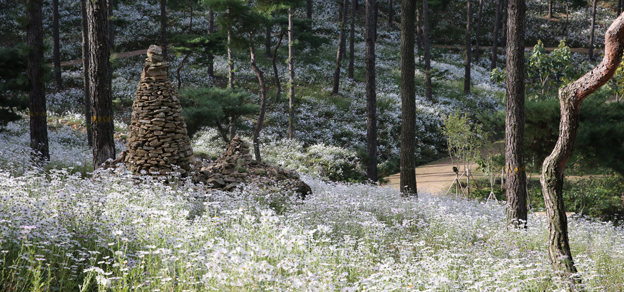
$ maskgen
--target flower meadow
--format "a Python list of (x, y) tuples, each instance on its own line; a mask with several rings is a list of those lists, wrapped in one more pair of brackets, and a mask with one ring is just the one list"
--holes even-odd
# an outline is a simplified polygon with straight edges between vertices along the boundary
[[(35, 169), (18, 176), (0, 170), (0, 230), (3, 289), (30, 290), (39, 285), (42, 291), (89, 291), (95, 287), (102, 291), (467, 291), (546, 291), (563, 289), (565, 281), (551, 271), (547, 253), (547, 223), (543, 216), (530, 213), (528, 228), (523, 230), (505, 228), (505, 205), (494, 202), (487, 203), (423, 193), (416, 198), (401, 196), (395, 189), (359, 184), (332, 183), (308, 176), (303, 177), (315, 193), (304, 201), (296, 200), (290, 194), (264, 191), (246, 186), (232, 193), (210, 192), (183, 180), (167, 184), (147, 178), (137, 179), (122, 171), (94, 174), (90, 179), (64, 170), (43, 171)], [(624, 286), (624, 229), (585, 218), (571, 218), (569, 224), (572, 249), (579, 272), (588, 291), (617, 291)]]

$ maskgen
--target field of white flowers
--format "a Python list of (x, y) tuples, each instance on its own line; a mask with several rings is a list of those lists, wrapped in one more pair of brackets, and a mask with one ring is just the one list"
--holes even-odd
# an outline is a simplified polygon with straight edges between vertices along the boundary
[[(81, 67), (63, 68), (63, 79), (68, 89), (47, 93), (51, 161), (44, 166), (35, 166), (30, 162), (28, 120), (10, 123), (0, 136), (0, 291), (435, 291), (542, 291), (561, 290), (566, 282), (551, 270), (547, 252), (548, 233), (545, 217), (530, 213), (527, 230), (506, 229), (504, 205), (421, 193), (418, 198), (404, 197), (393, 189), (362, 184), (333, 183), (319, 176), (319, 166), (327, 173), (341, 174), (345, 168), (361, 170), (357, 151), (365, 146), (365, 97), (362, 81), (342, 79), (339, 97), (329, 96), (336, 46), (334, 1), (315, 1), (314, 28), (330, 37), (330, 43), (315, 51), (308, 49), (300, 54), (317, 56), (313, 61), (296, 57), (297, 123), (295, 140), (286, 139), (286, 102), (271, 103), (261, 138), (261, 150), (266, 161), (297, 170), (314, 191), (304, 202), (287, 193), (261, 190), (251, 184), (231, 193), (208, 191), (181, 178), (168, 183), (147, 178), (135, 178), (122, 170), (91, 174), (91, 149), (87, 146), (82, 110)], [(439, 130), (444, 115), (459, 110), (486, 113), (502, 109), (503, 87), (490, 82), (486, 57), (473, 70), (473, 95), (462, 96), (463, 62), (461, 55), (434, 50), (434, 104), (424, 100), (424, 91), (417, 93), (418, 124), (417, 129), (419, 160), (424, 161), (442, 152), (445, 141)], [(584, 287), (589, 291), (622, 291), (624, 286), (624, 229), (607, 223), (572, 216), (569, 223), (572, 252)], [(380, 169), (398, 156), (400, 115), (398, 31), (380, 22), (377, 50), (378, 106)], [(159, 9), (156, 1), (121, 2), (114, 12), (119, 23), (133, 24), (131, 29), (116, 28), (118, 50), (143, 48), (135, 46), (157, 42)], [(117, 104), (129, 104), (133, 99), (144, 57), (114, 60), (113, 91)], [(215, 158), (225, 148), (214, 129), (206, 128), (193, 138), (193, 151)], [(238, 85), (252, 91), (256, 78), (248, 65), (247, 52), (236, 52)], [(186, 66), (182, 71), (184, 86), (210, 86), (219, 81), (206, 76), (205, 69)], [(78, 30), (64, 29), (61, 34), (63, 59), (77, 58), (80, 53)], [(61, 21), (79, 25), (78, 0), (61, 1)], [(128, 132), (129, 111), (117, 110), (115, 122), (116, 136), (122, 138)], [(356, 31), (356, 72), (364, 67), (363, 32)], [(188, 24), (188, 13), (170, 12), (173, 34)], [(204, 12), (199, 11), (193, 21), (195, 31), (207, 31)], [(226, 75), (226, 58), (215, 58), (215, 75)], [(287, 80), (287, 65), (283, 61), (278, 64), (281, 81)], [(270, 72), (269, 60), (259, 59), (262, 70)], [(18, 26), (3, 16), (6, 30)], [(119, 152), (126, 147), (121, 139), (115, 145)], [(172, 67), (176, 68), (181, 58), (171, 57)], [(416, 68), (419, 81), (424, 76), (421, 66)], [(573, 18), (581, 19), (583, 11), (574, 11)], [(529, 2), (542, 8), (546, 0)], [(575, 54), (577, 63), (585, 58)], [(605, 9), (600, 12), (609, 22)]]

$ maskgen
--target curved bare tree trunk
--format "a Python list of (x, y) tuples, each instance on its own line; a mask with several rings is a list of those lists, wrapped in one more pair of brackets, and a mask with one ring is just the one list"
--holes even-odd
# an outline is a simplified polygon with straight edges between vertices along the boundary
[(284, 33), (280, 31), (280, 34), (278, 42), (274, 50), (274, 52), (272, 58), (272, 63), (277, 89), (275, 101), (276, 103), (279, 102), (281, 95), (281, 83), (280, 83), (278, 70), (276, 64), (277, 53), (282, 41)]
[(234, 59), (233, 52), (231, 48), (231, 31), (232, 30), (228, 29), (227, 36), (227, 43), (228, 49), (227, 47), (228, 61), (228, 87), (232, 89), (234, 89)]
[(266, 88), (262, 71), (257, 67), (256, 62), (256, 56), (254, 47), (250, 35), (250, 62), (252, 69), (256, 75), (258, 79), (260, 87), (261, 99), (261, 106), (259, 116), (254, 130), (253, 137), (253, 143), (255, 158), (258, 161), (262, 161), (260, 153), (259, 144), (259, 135), (262, 128), (266, 110), (267, 105)]
[(415, 135), (416, 121), (415, 86), (415, 61), (414, 48), (415, 42), (414, 37), (415, 29), (414, 25), (415, 17), (415, 1), (409, 0), (401, 0), (401, 43), (400, 47), (401, 59), (401, 86), (402, 116), (400, 158), (400, 191), (404, 194), (413, 194), (417, 196), (417, 185), (415, 173), (415, 168), (416, 164), (414, 151), (416, 139)]
[[(210, 9), (209, 12), (209, 22), (208, 29), (210, 34), (214, 33), (214, 13), (212, 9)], [(211, 57), (211, 60), (209, 64), (208, 63), (207, 73), (209, 77), (214, 77), (214, 62)]]
[[(295, 13), (294, 8), (290, 7), (289, 12), (289, 16), (288, 20), (289, 26), (288, 36), (289, 42), (288, 46), (289, 56), (288, 64), (289, 68), (289, 126), (289, 139), (294, 139), (294, 100), (295, 96), (294, 87), (294, 50), (293, 46), (294, 42), (294, 31), (293, 18)], [(346, 18), (346, 14), (343, 18)]]
[(576, 138), (579, 122), (580, 106), (583, 100), (602, 86), (612, 77), (621, 61), (624, 48), (624, 16), (620, 15), (611, 25), (605, 35), (605, 53), (602, 62), (588, 73), (566, 87), (559, 90), (559, 94), (561, 118), (559, 128), (559, 138), (551, 154), (544, 160), (540, 179), (546, 207), (546, 213), (549, 225), (549, 256), (554, 269), (563, 272), (568, 275), (573, 274), (576, 270), (569, 245), (567, 230), (567, 220), (563, 198), (562, 190), (564, 178), (564, 167), (572, 152)]

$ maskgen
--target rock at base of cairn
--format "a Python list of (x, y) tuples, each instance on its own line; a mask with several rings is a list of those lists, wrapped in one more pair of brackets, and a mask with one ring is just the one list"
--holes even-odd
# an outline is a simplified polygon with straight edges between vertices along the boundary
[(192, 179), (197, 183), (202, 183), (213, 189), (229, 191), (236, 189), (240, 184), (254, 184), (264, 189), (283, 189), (296, 192), (303, 199), (311, 193), (311, 188), (304, 182), (300, 180), (299, 176), (295, 171), (253, 160), (247, 143), (236, 136), (228, 144), (226, 149), (216, 161), (206, 166), (200, 168), (200, 170)]
[(127, 149), (124, 154), (123, 162), (136, 174), (146, 173), (155, 176), (162, 176), (175, 171), (185, 174), (190, 170), (193, 154), (185, 123), (182, 114), (182, 109), (174, 86), (167, 78), (168, 63), (163, 61), (162, 51), (159, 46), (151, 45), (147, 52), (147, 57), (135, 97), (131, 119), (130, 132), (127, 142)]

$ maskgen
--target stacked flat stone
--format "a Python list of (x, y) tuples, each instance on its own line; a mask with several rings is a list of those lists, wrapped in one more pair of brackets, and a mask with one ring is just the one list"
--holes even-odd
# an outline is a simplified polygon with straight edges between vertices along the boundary
[(252, 184), (267, 190), (279, 190), (279, 189), (296, 192), (300, 198), (304, 198), (311, 193), (311, 188), (301, 180), (297, 172), (277, 166), (272, 166), (266, 163), (256, 161), (252, 157), (248, 143), (236, 136), (228, 144), (225, 151), (221, 154), (217, 160), (205, 166), (201, 167), (199, 172), (194, 175), (193, 180), (198, 183), (202, 183), (213, 189), (232, 191), (242, 184)]
[[(190, 170), (193, 153), (187, 133), (186, 125), (183, 119), (181, 106), (174, 86), (167, 78), (168, 63), (163, 61), (162, 51), (158, 46), (152, 45), (147, 52), (147, 57), (135, 97), (131, 119), (130, 132), (127, 144), (127, 148), (124, 159), (125, 164), (130, 166), (135, 174), (145, 172), (154, 176), (161, 176), (173, 171), (178, 171), (184, 174)], [(176, 165), (181, 169), (174, 169)]]

